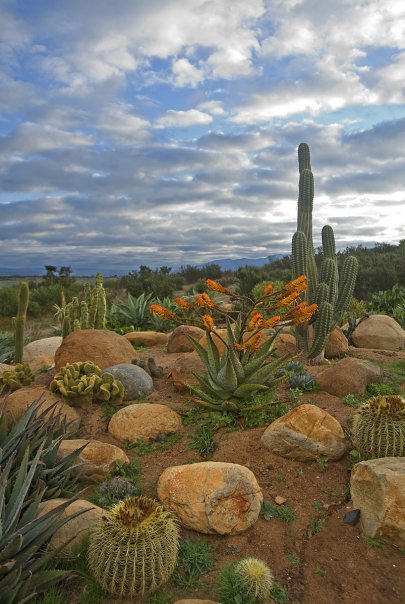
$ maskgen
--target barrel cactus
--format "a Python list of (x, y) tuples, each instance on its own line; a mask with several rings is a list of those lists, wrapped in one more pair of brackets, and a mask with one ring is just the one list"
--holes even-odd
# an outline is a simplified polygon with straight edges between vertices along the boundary
[(67, 399), (67, 402), (73, 406), (85, 407), (89, 405), (93, 402), (102, 402), (109, 401), (115, 403), (122, 402), (124, 395), (124, 388), (121, 382), (115, 379), (113, 375), (107, 372), (102, 373), (99, 367), (90, 361), (68, 364), (60, 369), (50, 384), (50, 390), (56, 394), (60, 394)]
[(27, 363), (19, 363), (12, 367), (3, 373), (0, 377), (0, 386), (2, 386), (1, 391), (2, 389), (13, 391), (22, 387), (28, 385), (33, 381), (34, 377), (30, 368)]
[(273, 584), (273, 576), (271, 570), (264, 561), (253, 557), (248, 557), (226, 566), (220, 571), (218, 579), (219, 595), (222, 604), (233, 604), (236, 602), (240, 602), (244, 604), (256, 604), (268, 602)]
[(179, 529), (171, 514), (155, 501), (143, 496), (127, 498), (109, 509), (100, 521), (90, 539), (88, 558), (90, 568), (94, 577), (104, 590), (119, 597), (132, 597), (138, 594), (151, 593), (168, 581), (174, 570), (177, 560)]
[(362, 456), (366, 458), (372, 458), (405, 456), (405, 399), (396, 395), (389, 395), (385, 396), (376, 396), (371, 398), (357, 410), (353, 418), (352, 429), (352, 439), (355, 446)]
[(314, 180), (310, 162), (310, 152), (307, 143), (300, 143), (298, 150), (299, 170), (300, 174), (299, 185), (297, 228), (292, 240), (292, 275), (294, 279), (304, 274), (308, 279), (308, 288), (305, 294), (305, 301), (310, 304), (317, 304), (318, 311), (311, 325), (305, 324), (299, 325), (295, 328), (297, 344), (300, 350), (306, 353), (310, 359), (322, 359), (327, 338), (336, 325), (340, 322), (352, 296), (358, 272), (358, 260), (353, 256), (347, 256), (344, 261), (339, 276), (336, 253), (334, 234), (331, 226), (325, 225), (322, 230), (322, 243), (323, 259), (320, 267), (319, 274), (315, 261), (315, 253), (313, 245), (312, 222), (312, 216), (314, 193)]

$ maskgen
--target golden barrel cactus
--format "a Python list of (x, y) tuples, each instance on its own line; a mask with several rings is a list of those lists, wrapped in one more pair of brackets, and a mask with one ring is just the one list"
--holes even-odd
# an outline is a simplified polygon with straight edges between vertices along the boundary
[(174, 570), (177, 559), (179, 532), (177, 524), (170, 513), (154, 500), (141, 496), (128, 497), (108, 510), (90, 538), (89, 553), (89, 566), (96, 580), (104, 590), (121, 597), (154, 592), (161, 585), (167, 582)]
[(376, 396), (371, 398), (357, 410), (354, 416), (352, 426), (352, 439), (355, 446), (362, 456), (366, 458), (372, 458), (405, 456), (405, 399), (397, 395), (389, 395), (385, 396)]

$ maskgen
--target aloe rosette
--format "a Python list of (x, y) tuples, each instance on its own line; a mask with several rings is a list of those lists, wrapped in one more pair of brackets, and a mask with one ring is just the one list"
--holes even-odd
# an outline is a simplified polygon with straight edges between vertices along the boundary
[(278, 330), (263, 343), (259, 347), (258, 342), (259, 333), (250, 335), (247, 341), (242, 344), (243, 334), (239, 321), (235, 322), (233, 330), (228, 318), (226, 323), (227, 337), (225, 352), (221, 356), (211, 334), (216, 332), (207, 331), (206, 337), (207, 345), (206, 350), (196, 339), (189, 337), (206, 368), (206, 375), (195, 374), (203, 389), (190, 385), (191, 390), (200, 397), (202, 405), (212, 409), (238, 410), (241, 401), (250, 399), (255, 392), (273, 390), (285, 377), (274, 378), (274, 372), (286, 363), (291, 357), (289, 356), (269, 361), (274, 341), (278, 334)]

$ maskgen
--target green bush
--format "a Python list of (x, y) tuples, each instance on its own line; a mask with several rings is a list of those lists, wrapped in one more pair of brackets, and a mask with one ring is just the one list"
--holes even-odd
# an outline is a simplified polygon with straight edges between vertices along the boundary
[(371, 299), (367, 305), (367, 309), (370, 313), (377, 314), (385, 314), (393, 317), (404, 329), (405, 325), (405, 288), (396, 284), (391, 289), (372, 294)]
[(12, 317), (16, 315), (17, 311), (18, 301), (17, 303), (18, 291), (16, 288), (10, 288), (6, 287), (4, 288), (0, 288), (0, 315), (6, 317)]

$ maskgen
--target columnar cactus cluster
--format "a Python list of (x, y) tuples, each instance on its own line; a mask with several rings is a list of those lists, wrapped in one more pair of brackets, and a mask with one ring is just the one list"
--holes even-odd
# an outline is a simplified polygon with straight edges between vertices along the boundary
[(65, 316), (63, 321), (62, 336), (65, 337), (73, 331), (81, 329), (104, 329), (106, 324), (106, 296), (103, 284), (103, 277), (101, 273), (97, 273), (96, 278), (96, 283), (93, 288), (90, 284), (86, 284), (84, 289), (85, 295), (85, 300), (81, 301), (75, 296), (65, 307)]
[(322, 230), (322, 240), (323, 258), (319, 272), (316, 265), (312, 231), (312, 217), (314, 193), (314, 180), (310, 162), (310, 152), (307, 143), (300, 143), (298, 150), (299, 169), (300, 175), (299, 186), (297, 230), (292, 239), (292, 277), (296, 278), (303, 274), (307, 275), (308, 281), (308, 288), (305, 294), (305, 302), (318, 305), (318, 311), (311, 324), (303, 324), (296, 327), (297, 346), (312, 359), (322, 358), (327, 338), (330, 333), (340, 321), (353, 294), (358, 268), (358, 260), (352, 256), (347, 256), (344, 261), (339, 275), (336, 253), (334, 234), (331, 226), (325, 225)]

